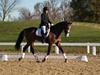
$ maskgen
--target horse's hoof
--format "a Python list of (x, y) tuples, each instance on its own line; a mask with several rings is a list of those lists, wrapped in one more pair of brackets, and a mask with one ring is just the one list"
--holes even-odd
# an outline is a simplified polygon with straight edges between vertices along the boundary
[(65, 64), (67, 62), (68, 64), (68, 59), (65, 59)]
[(22, 58), (17, 59), (20, 61), (21, 61)]
[(40, 63), (40, 61), (38, 60), (35, 62)]
[(42, 61), (43, 62), (47, 61), (46, 60), (45, 57)]

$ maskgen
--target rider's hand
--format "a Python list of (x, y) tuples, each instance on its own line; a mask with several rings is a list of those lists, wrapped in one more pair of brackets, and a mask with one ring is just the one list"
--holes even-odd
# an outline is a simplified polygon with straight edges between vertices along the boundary
[(48, 28), (52, 27), (51, 26), (50, 22), (49, 24), (48, 22)]
[(51, 24), (52, 27), (54, 24)]
[(49, 26), (52, 24), (48, 23)]

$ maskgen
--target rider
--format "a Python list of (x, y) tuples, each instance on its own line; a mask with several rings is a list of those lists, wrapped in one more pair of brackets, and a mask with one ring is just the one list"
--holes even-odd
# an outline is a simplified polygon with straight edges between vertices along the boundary
[(42, 31), (41, 30), (42, 38), (42, 42), (44, 43), (45, 42), (46, 32), (47, 27), (50, 27), (51, 26), (51, 22), (48, 15), (48, 11), (49, 11), (48, 7), (44, 7), (43, 9), (43, 13), (41, 15), (41, 22), (40, 27)]

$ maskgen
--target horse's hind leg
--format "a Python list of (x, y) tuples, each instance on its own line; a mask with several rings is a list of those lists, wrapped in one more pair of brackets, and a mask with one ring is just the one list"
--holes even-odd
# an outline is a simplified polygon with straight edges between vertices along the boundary
[(34, 54), (34, 45), (31, 45), (30, 49), (31, 47), (31, 51), (34, 56), (36, 60), (36, 62), (39, 62), (37, 55)]
[(28, 48), (30, 44), (26, 44), (23, 49), (23, 51), (22, 55), (19, 59), (20, 62), (21, 60), (21, 59), (25, 58), (25, 52), (27, 48)]
[(62, 53), (64, 57), (65, 61), (66, 62), (67, 62), (67, 58), (66, 53), (65, 54), (61, 46), (60, 42), (57, 42), (56, 45)]

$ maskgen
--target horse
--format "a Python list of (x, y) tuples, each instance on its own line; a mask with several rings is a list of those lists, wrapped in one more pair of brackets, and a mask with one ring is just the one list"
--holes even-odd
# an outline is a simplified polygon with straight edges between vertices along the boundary
[[(51, 48), (54, 43), (59, 49), (62, 53), (64, 57), (66, 63), (67, 59), (67, 57), (65, 52), (63, 50), (61, 46), (61, 34), (64, 30), (65, 36), (66, 37), (68, 33), (69, 35), (69, 30), (72, 23), (65, 21), (61, 21), (63, 22), (60, 22), (56, 24), (55, 25), (50, 27), (50, 31), (48, 37), (45, 38), (45, 43), (48, 43), (48, 50), (42, 61), (43, 62), (45, 62), (50, 54)], [(27, 42), (25, 46), (23, 47), (23, 51), (22, 55), (19, 59), (19, 61), (23, 58), (25, 57), (25, 52), (30, 45), (31, 51), (33, 55), (36, 59), (38, 61), (39, 61), (38, 58), (34, 53), (34, 43), (36, 40), (42, 42), (42, 41), (41, 37), (36, 35), (36, 32), (37, 28), (35, 27), (31, 27), (29, 28), (23, 29), (20, 33), (15, 45), (15, 47), (17, 50), (20, 49), (21, 42), (23, 41), (24, 37), (26, 38), (26, 42)]]

